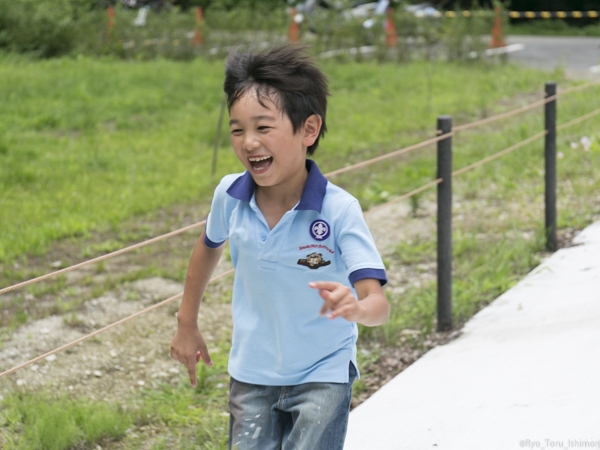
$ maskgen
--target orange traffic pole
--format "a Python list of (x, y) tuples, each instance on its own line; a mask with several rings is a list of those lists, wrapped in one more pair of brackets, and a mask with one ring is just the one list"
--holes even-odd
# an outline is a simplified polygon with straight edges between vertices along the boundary
[(194, 34), (193, 44), (197, 46), (204, 44), (204, 37), (201, 29), (203, 24), (203, 11), (202, 7), (196, 7), (196, 26)]
[(491, 39), (490, 48), (496, 48), (505, 47), (505, 43), (502, 30), (502, 24), (501, 9), (498, 7), (494, 7), (495, 15), (494, 24), (492, 28), (491, 35)]
[(288, 39), (291, 43), (292, 42), (296, 43), (300, 41), (300, 30), (298, 22), (295, 20), (296, 16), (296, 9), (292, 8), (290, 13), (291, 19), (291, 21), (290, 26), (288, 32)]
[(393, 12), (392, 8), (387, 8), (387, 14), (385, 26), (386, 39), (386, 43), (388, 47), (397, 47), (397, 36), (394, 25), (393, 20)]
[(107, 21), (107, 36), (110, 38), (115, 25), (115, 11), (113, 6), (109, 5), (107, 9), (108, 20)]

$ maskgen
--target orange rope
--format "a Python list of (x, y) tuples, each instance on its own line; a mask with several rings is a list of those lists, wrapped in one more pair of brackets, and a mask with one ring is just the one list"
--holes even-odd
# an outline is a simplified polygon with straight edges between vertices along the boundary
[(366, 166), (378, 162), (424, 147), (448, 138), (454, 135), (452, 133), (448, 133), (443, 135), (423, 141), (419, 143), (377, 157), (346, 167), (327, 173), (323, 176), (331, 177)]
[[(160, 307), (168, 303), (181, 297), (183, 293), (180, 293), (125, 318), (113, 323), (71, 342), (8, 370), (4, 372), (0, 373), (1, 378), (17, 371), (51, 355), (71, 347), (85, 340), (90, 338), (152, 310)], [(501, 151), (470, 165), (464, 167), (453, 172), (452, 175), (454, 177), (481, 166), (504, 155), (516, 150), (546, 135), (548, 132), (545, 130)], [(364, 214), (368, 215), (390, 204), (404, 200), (426, 190), (443, 182), (443, 178), (438, 178), (416, 189), (373, 208), (372, 208)], [(557, 129), (562, 129), (580, 122), (593, 116), (600, 113), (600, 109), (594, 111), (562, 125)], [(182, 232), (205, 223), (205, 221), (185, 228), (136, 245), (138, 246), (147, 245), (151, 241), (166, 237), (175, 233)], [(233, 268), (211, 279), (211, 283), (234, 272)], [(443, 134), (443, 138), (450, 137), (453, 133)], [(123, 248), (122, 252), (128, 250)], [(29, 281), (33, 283), (36, 279)], [(327, 175), (331, 176), (331, 172)], [(89, 263), (95, 260), (90, 260)], [(111, 255), (104, 255), (107, 257)]]
[(453, 127), (453, 131), (462, 131), (478, 126), (515, 115), (519, 114), (538, 107), (546, 104), (557, 99), (558, 95), (559, 94), (555, 94), (546, 98), (513, 110), (473, 122)]
[[(582, 90), (599, 83), (599, 81), (595, 80), (587, 83), (562, 90), (557, 94), (514, 110), (503, 113), (484, 119), (454, 127), (452, 132), (440, 136), (440, 131), (437, 132), (438, 136), (402, 149), (397, 150), (347, 167), (335, 170), (324, 175), (327, 177), (331, 177), (406, 153), (432, 144), (453, 136), (454, 132), (462, 131), (471, 128), (525, 112), (554, 100), (560, 95)], [(4, 288), (0, 289), (0, 295), (77, 269), (93, 263), (108, 259), (182, 233), (191, 229), (199, 227), (206, 223), (205, 219), (204, 221), (186, 227), (107, 254), (57, 271)], [(598, 113), (594, 112), (580, 118), (558, 127), (559, 130), (575, 124), (597, 114)]]
[(561, 90), (556, 94), (522, 107), (484, 119), (453, 127), (453, 132), (462, 131), (478, 126), (498, 120), (516, 115), (546, 104), (557, 99), (559, 96), (585, 89), (600, 83), (597, 79), (592, 81), (578, 86), (575, 86)]
[[(78, 269), (87, 265), (114, 257), (133, 250), (182, 233), (191, 229), (196, 228), (205, 224), (206, 220), (186, 227), (148, 240), (90, 260), (32, 279), (4, 288), (0, 289), (0, 295), (59, 275)], [(347, 167), (343, 168), (324, 174), (325, 177), (332, 177), (342, 173), (372, 164), (420, 148), (427, 146), (447, 138), (454, 134), (448, 133), (399, 150)]]
[[(0, 378), (11, 374), (17, 371), (51, 355), (67, 349), (79, 343), (91, 338), (112, 328), (135, 318), (150, 311), (158, 308), (181, 297), (183, 293), (176, 294), (178, 295), (173, 296), (120, 320), (79, 338), (64, 345), (12, 368), (1, 373), (0, 374)], [(234, 272), (234, 268), (227, 271), (211, 279), (209, 284)]]
[(600, 83), (600, 80), (592, 80), (592, 81), (585, 83), (581, 85), (575, 86), (558, 91), (558, 95), (561, 95), (570, 93), (589, 88), (590, 87), (596, 85)]
[(370, 214), (390, 204), (394, 203), (399, 202), (422, 192), (426, 190), (443, 182), (443, 178), (439, 178), (432, 181), (422, 186), (399, 197), (393, 199), (385, 203), (376, 206), (370, 209), (364, 213), (365, 216)]
[(101, 256), (54, 272), (49, 273), (39, 277), (35, 278), (1, 289), (0, 290), (0, 295), (31, 284), (72, 271), (90, 264), (114, 257), (122, 254), (151, 244), (164, 239), (180, 234), (184, 232), (201, 226), (205, 224), (206, 220), (188, 226), (148, 240), (130, 246)]
[(526, 145), (546, 135), (548, 131), (543, 131), (505, 149), (488, 157), (481, 160), (477, 162), (457, 170), (452, 173), (453, 177), (460, 175), (468, 171), (478, 167), (488, 162), (498, 158), (502, 156)]
[(597, 109), (585, 115), (560, 125), (557, 128), (557, 130), (562, 130), (582, 122), (596, 115), (600, 114), (600, 109)]

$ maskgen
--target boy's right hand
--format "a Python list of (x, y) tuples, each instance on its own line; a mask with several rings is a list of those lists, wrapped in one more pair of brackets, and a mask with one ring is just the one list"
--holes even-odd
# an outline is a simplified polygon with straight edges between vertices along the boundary
[(193, 387), (197, 387), (196, 374), (196, 364), (202, 359), (207, 366), (212, 367), (213, 364), (204, 340), (197, 326), (186, 326), (179, 324), (177, 331), (172, 340), (170, 350), (170, 354), (172, 358), (186, 366), (189, 374), (190, 381)]

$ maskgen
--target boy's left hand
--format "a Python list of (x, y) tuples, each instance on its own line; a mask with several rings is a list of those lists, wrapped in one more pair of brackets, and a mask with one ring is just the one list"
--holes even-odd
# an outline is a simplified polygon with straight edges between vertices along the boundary
[(349, 287), (337, 282), (318, 281), (309, 283), (309, 287), (319, 290), (319, 294), (325, 302), (320, 311), (320, 315), (324, 316), (330, 319), (334, 319), (337, 317), (342, 317), (351, 322), (359, 322), (364, 312), (364, 308), (354, 296), (351, 289)]
[(354, 286), (358, 299), (353, 295), (353, 291), (347, 286), (337, 282), (317, 281), (308, 283), (310, 288), (319, 289), (319, 295), (325, 302), (321, 309), (320, 314), (330, 319), (341, 317), (351, 322), (356, 322), (366, 326), (376, 326), (385, 323), (389, 316), (390, 307), (386, 297), (382, 290), (380, 280), (365, 277), (355, 282)]

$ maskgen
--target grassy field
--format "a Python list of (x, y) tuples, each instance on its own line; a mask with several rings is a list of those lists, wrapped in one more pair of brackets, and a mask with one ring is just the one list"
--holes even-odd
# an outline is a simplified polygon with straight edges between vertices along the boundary
[[(2, 286), (48, 269), (43, 266), (28, 268), (27, 263), (68, 240), (79, 250), (64, 265), (148, 236), (145, 221), (157, 211), (170, 211), (174, 204), (187, 209), (208, 204), (213, 187), (223, 173), (241, 170), (228, 146), (225, 126), (216, 177), (210, 177), (210, 161), (221, 97), (222, 63), (197, 60), (184, 63), (166, 61), (130, 62), (86, 58), (37, 61), (5, 56), (0, 59), (0, 93), (7, 100), (0, 111), (0, 257)], [(544, 81), (555, 78), (563, 87), (567, 84), (560, 73), (549, 74), (501, 64), (337, 64), (329, 62), (321, 65), (331, 80), (332, 94), (328, 116), (329, 132), (315, 156), (324, 172), (434, 136), (436, 115), (451, 114), (458, 125), (540, 99)], [(227, 351), (214, 354), (215, 368), (208, 371), (199, 365), (199, 386), (191, 394), (183, 376), (179, 386), (164, 385), (136, 397), (128, 408), (34, 392), (18, 392), (0, 402), (0, 436), (7, 448), (70, 448), (79, 445), (134, 449), (144, 447), (144, 430), (154, 429), (163, 434), (150, 448), (225, 448), (227, 427), (225, 386)], [(543, 175), (542, 140), (454, 180), (455, 240), (454, 320), (457, 327), (534, 267), (543, 256)], [(387, 325), (375, 329), (361, 328), (361, 364), (363, 379), (356, 384), (356, 396), (365, 390), (370, 375), (378, 372), (385, 350), (403, 347), (425, 352), (435, 327), (435, 285), (430, 276), (435, 258), (435, 235), (425, 231), (408, 240), (399, 240), (385, 258), (390, 272), (406, 269), (405, 278), (396, 278), (388, 294), (394, 309)], [(597, 117), (558, 134), (558, 204), (560, 236), (568, 229), (581, 229), (600, 214), (600, 131)], [(431, 180), (435, 174), (434, 149), (426, 149), (337, 178), (333, 181), (358, 196), (365, 210)], [(543, 116), (537, 111), (455, 135), (454, 140), (454, 167), (463, 167), (542, 130)], [(558, 119), (560, 124), (600, 107), (599, 86), (560, 98)], [(434, 190), (414, 199), (415, 220), (422, 224), (436, 219), (424, 213), (434, 200)], [(105, 246), (89, 246), (93, 236), (109, 231), (114, 239)], [(185, 259), (181, 264), (157, 273), (181, 281)], [(137, 274), (141, 278), (158, 269), (161, 263), (146, 255), (147, 272)], [(46, 408), (31, 407), (44, 394)], [(138, 438), (124, 432), (132, 427), (139, 431)], [(177, 227), (176, 219), (164, 222)], [(580, 143), (585, 135), (591, 145)], [(13, 306), (1, 303), (7, 312)]]
[[(116, 228), (126, 218), (172, 204), (207, 201), (220, 174), (242, 169), (229, 149), (225, 124), (216, 178), (210, 177), (210, 162), (221, 98), (222, 63), (197, 60), (187, 63), (160, 61), (136, 63), (111, 60), (83, 59), (61, 59), (36, 62), (18, 58), (1, 57), (0, 62), (0, 94), (5, 100), (0, 111), (0, 219), (3, 231), (0, 237), (0, 263), (44, 252), (53, 241), (108, 227)], [(516, 93), (539, 91), (543, 80), (538, 72), (507, 66), (485, 65), (458, 65), (418, 63), (404, 66), (367, 64), (361, 65), (322, 64), (331, 79), (332, 95), (328, 119), (330, 131), (315, 157), (326, 170), (337, 168), (340, 161), (355, 161), (417, 141), (432, 134), (437, 114), (452, 113), (457, 122), (464, 122), (498, 110), (497, 102)]]

